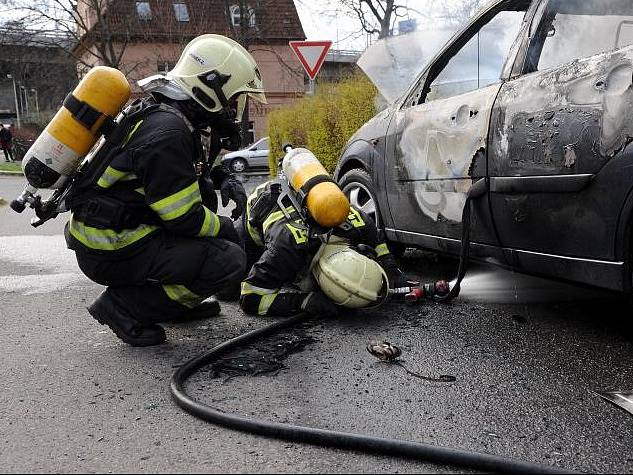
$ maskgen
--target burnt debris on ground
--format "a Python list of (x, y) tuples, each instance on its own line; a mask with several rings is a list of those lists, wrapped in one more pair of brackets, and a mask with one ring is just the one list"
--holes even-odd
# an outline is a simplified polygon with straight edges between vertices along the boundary
[(318, 341), (307, 334), (306, 330), (301, 328), (295, 328), (292, 333), (282, 333), (266, 339), (244, 348), (237, 353), (231, 353), (219, 359), (217, 363), (210, 365), (207, 371), (211, 378), (225, 378), (230, 379), (241, 376), (259, 376), (271, 374), (275, 374), (286, 367), (284, 362), (289, 356), (303, 351), (307, 346)]

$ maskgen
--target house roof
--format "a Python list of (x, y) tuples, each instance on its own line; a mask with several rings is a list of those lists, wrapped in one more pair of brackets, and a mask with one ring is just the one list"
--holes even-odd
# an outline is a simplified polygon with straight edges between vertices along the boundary
[[(240, 36), (248, 38), (251, 43), (266, 43), (273, 44), (286, 43), (291, 40), (304, 39), (305, 35), (293, 0), (252, 0), (256, 21), (256, 27), (242, 33), (231, 28), (227, 19), (226, 7), (240, 2), (236, 0), (147, 0), (143, 2), (132, 0), (112, 0), (105, 15), (108, 29), (116, 37), (130, 41), (183, 41), (205, 33), (215, 33), (233, 37), (239, 40)], [(84, 36), (84, 45), (92, 39), (98, 38), (104, 31), (96, 22)], [(186, 4), (189, 21), (183, 22), (177, 20), (173, 4)], [(149, 4), (150, 18), (142, 19), (138, 13), (139, 3)]]

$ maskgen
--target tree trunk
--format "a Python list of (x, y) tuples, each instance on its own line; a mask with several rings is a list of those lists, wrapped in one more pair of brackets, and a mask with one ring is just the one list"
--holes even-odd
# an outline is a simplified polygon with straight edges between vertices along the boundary
[(386, 4), (384, 17), (382, 18), (381, 25), (381, 31), (379, 35), (379, 39), (385, 38), (391, 35), (391, 21), (394, 10), (394, 0), (387, 0)]

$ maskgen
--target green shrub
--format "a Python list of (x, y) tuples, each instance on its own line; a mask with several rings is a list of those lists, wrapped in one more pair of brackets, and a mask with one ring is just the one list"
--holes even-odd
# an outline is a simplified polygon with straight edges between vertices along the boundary
[(319, 159), (329, 172), (333, 171), (345, 145), (358, 128), (375, 115), (375, 105), (376, 89), (364, 75), (358, 74), (338, 82), (320, 85), (315, 95), (306, 97), (289, 106), (274, 111), (269, 115), (268, 130), (271, 145), (269, 159), (271, 173), (276, 174), (278, 160), (284, 155), (281, 149), (282, 143), (289, 142), (296, 146), (308, 147)]

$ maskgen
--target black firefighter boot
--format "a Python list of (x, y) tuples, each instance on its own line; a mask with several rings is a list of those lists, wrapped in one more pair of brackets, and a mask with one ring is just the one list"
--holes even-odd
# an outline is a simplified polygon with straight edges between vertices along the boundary
[(88, 311), (100, 324), (109, 326), (114, 333), (123, 341), (131, 346), (140, 347), (153, 346), (163, 343), (166, 339), (166, 335), (164, 329), (158, 325), (154, 324), (145, 324), (134, 319), (124, 305), (120, 304), (107, 288), (88, 308)]

